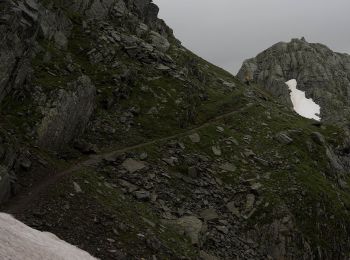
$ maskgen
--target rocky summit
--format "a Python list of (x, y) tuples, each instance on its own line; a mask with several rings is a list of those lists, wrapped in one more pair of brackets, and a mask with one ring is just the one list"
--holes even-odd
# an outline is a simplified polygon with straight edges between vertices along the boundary
[[(157, 17), (159, 8), (149, 0), (2, 0), (0, 4), (0, 162), (0, 203), (2, 211), (9, 213), (33, 228), (53, 233), (63, 240), (79, 247), (99, 259), (203, 259), (348, 259), (350, 255), (350, 164), (349, 157), (350, 145), (346, 121), (348, 113), (349, 55), (334, 53), (324, 46), (300, 40), (278, 44), (251, 60), (246, 61), (237, 77), (205, 61), (181, 45), (165, 22)], [(305, 119), (291, 110), (288, 87), (284, 83), (293, 78), (298, 81), (298, 86), (321, 106), (321, 122)]]
[(334, 52), (324, 45), (317, 43), (309, 43), (303, 38), (301, 39), (292, 39), (290, 43), (281, 42), (276, 44), (259, 54), (254, 58), (246, 60), (237, 75), (237, 77), (244, 81), (249, 80), (260, 85), (277, 97), (286, 104), (290, 103), (289, 91), (285, 86), (285, 82), (295, 78), (298, 84), (298, 88), (306, 92), (306, 96), (313, 99), (321, 108), (321, 118), (326, 122), (344, 125), (348, 125), (348, 120), (350, 113), (349, 93), (350, 89), (350, 55)]

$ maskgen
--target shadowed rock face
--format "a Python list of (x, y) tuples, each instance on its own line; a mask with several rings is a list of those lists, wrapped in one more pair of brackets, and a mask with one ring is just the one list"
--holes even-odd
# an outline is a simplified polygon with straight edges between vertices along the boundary
[[(66, 51), (71, 41), (71, 35), (74, 24), (71, 17), (61, 10), (55, 10), (54, 3), (36, 0), (25, 0), (15, 1), (5, 0), (0, 2), (0, 34), (2, 38), (0, 45), (0, 102), (8, 96), (15, 97), (27, 95), (32, 84), (34, 68), (32, 62), (42, 49), (39, 45), (43, 42), (53, 42), (58, 50)], [(48, 108), (54, 104), (54, 108), (42, 110), (44, 117), (37, 130), (38, 134), (38, 142), (42, 147), (57, 150), (82, 133), (93, 111), (95, 90), (91, 81), (88, 87), (66, 91), (62, 89), (56, 92), (46, 94), (48, 102), (40, 105), (41, 107)], [(86, 0), (69, 1), (63, 0), (59, 3), (63, 9), (68, 10), (77, 17), (84, 17), (84, 22), (94, 21), (99, 22), (113, 18), (121, 19), (144, 23), (145, 30), (151, 29), (154, 33), (154, 41), (160, 50), (166, 51), (169, 47), (169, 43), (166, 38), (172, 36), (172, 30), (166, 26), (164, 22), (157, 18), (159, 8), (149, 0), (98, 0), (94, 1)], [(74, 79), (79, 82), (86, 78)]]
[(0, 165), (0, 203), (4, 202), (5, 201), (10, 197), (11, 189), (10, 177), (6, 168)]
[(284, 102), (290, 105), (289, 91), (286, 86), (285, 82), (291, 79), (296, 79), (298, 83), (298, 89), (305, 91), (308, 98), (311, 97), (315, 102), (321, 106), (321, 117), (323, 121), (345, 125), (350, 113), (350, 56), (334, 52), (324, 45), (316, 43), (309, 43), (302, 39), (292, 39), (290, 43), (281, 42), (276, 44), (259, 54), (254, 58), (246, 60), (243, 64), (237, 76), (244, 81), (247, 77), (264, 87)]
[(0, 102), (13, 88), (21, 88), (25, 82), (31, 70), (29, 64), (32, 45), (37, 34), (38, 7), (36, 3), (31, 1), (25, 2), (19, 2), (17, 6), (13, 1), (2, 1), (0, 4), (0, 33), (1, 37), (0, 46)]
[(88, 76), (82, 76), (76, 81), (69, 84), (70, 92), (62, 89), (57, 90), (55, 97), (49, 108), (45, 110), (46, 115), (42, 121), (42, 123), (38, 130), (39, 138), (39, 144), (43, 147), (55, 150), (59, 149), (63, 144), (67, 144), (69, 142), (76, 136), (83, 131), (93, 111), (95, 104), (95, 88)]

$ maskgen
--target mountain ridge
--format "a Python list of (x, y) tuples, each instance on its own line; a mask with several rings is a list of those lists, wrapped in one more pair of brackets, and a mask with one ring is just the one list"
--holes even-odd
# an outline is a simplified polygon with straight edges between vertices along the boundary
[(248, 76), (253, 81), (259, 84), (267, 89), (285, 103), (290, 105), (289, 92), (285, 87), (284, 83), (291, 79), (296, 79), (298, 83), (298, 88), (305, 91), (307, 97), (311, 97), (317, 103), (321, 106), (321, 118), (326, 122), (339, 124), (345, 126), (347, 123), (349, 111), (348, 94), (350, 87), (350, 58), (349, 54), (336, 53), (331, 50), (325, 45), (317, 43), (309, 43), (304, 39), (292, 39), (290, 43), (280, 42), (267, 49), (253, 58), (245, 61), (237, 75), (242, 81)]
[(157, 19), (158, 8), (148, 0), (117, 0), (89, 1), (19, 0), (1, 2), (0, 31), (11, 41), (0, 43), (0, 68), (4, 68), (0, 88), (6, 90), (1, 102), (0, 199), (4, 211), (12, 211), (18, 219), (39, 230), (48, 231), (102, 259), (243, 259), (342, 259), (349, 256), (349, 218), (350, 200), (348, 171), (349, 167), (348, 157), (349, 145), (346, 132), (338, 126), (308, 120), (297, 115), (284, 103), (257, 83), (247, 85), (236, 77), (197, 56), (182, 46), (162, 20)]

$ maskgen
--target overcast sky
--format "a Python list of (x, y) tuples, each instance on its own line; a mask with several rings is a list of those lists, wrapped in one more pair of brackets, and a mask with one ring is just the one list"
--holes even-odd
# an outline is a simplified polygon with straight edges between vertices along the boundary
[(292, 38), (300, 38), (304, 35), (307, 41), (324, 43), (335, 51), (350, 53), (350, 34), (349, 30), (350, 24), (350, 0), (153, 0), (160, 8), (160, 15), (174, 31), (177, 38), (182, 41), (183, 45), (202, 57), (221, 67), (235, 74), (240, 67), (244, 59), (252, 57), (273, 44), (280, 41), (288, 41)]

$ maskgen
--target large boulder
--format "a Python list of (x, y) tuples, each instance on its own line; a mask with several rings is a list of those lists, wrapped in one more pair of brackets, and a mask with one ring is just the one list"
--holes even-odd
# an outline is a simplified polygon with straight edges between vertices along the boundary
[(55, 97), (47, 106), (43, 111), (45, 115), (38, 129), (38, 134), (39, 144), (41, 147), (53, 150), (58, 150), (71, 141), (78, 135), (83, 132), (94, 109), (95, 103), (95, 87), (88, 76), (82, 76), (75, 81), (69, 84), (67, 90), (63, 89), (55, 90), (52, 96)]
[(153, 46), (158, 50), (162, 52), (166, 52), (169, 49), (170, 45), (169, 41), (164, 37), (162, 36), (158, 33), (154, 31), (151, 31), (150, 34), (150, 39)]
[(176, 222), (176, 223), (181, 230), (190, 238), (192, 244), (196, 245), (200, 245), (201, 244), (200, 240), (203, 227), (203, 223), (201, 220), (194, 216), (185, 216), (181, 218), (179, 218)]

